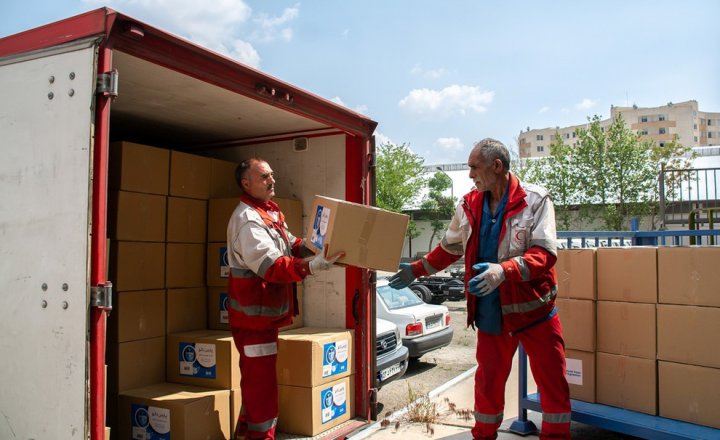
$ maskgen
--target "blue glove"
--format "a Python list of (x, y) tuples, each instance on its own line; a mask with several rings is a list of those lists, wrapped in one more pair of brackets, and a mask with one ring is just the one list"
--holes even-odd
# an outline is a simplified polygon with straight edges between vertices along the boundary
[(492, 293), (505, 279), (505, 275), (504, 270), (500, 264), (490, 263), (477, 263), (471, 267), (480, 273), (472, 278), (468, 283), (468, 292), (476, 296), (481, 297)]
[(409, 286), (416, 278), (412, 271), (411, 265), (408, 263), (400, 263), (400, 270), (389, 278), (389, 286), (395, 289), (401, 289)]

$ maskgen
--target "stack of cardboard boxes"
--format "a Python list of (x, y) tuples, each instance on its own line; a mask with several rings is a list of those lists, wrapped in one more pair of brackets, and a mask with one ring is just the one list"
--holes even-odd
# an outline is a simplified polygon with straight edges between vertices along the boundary
[(567, 375), (573, 399), (599, 403), (712, 427), (720, 427), (717, 415), (720, 410), (717, 391), (720, 387), (720, 358), (714, 349), (712, 335), (720, 335), (720, 297), (716, 294), (720, 276), (715, 268), (720, 267), (720, 247), (634, 247), (560, 250), (557, 266), (559, 283), (558, 306), (567, 348)]

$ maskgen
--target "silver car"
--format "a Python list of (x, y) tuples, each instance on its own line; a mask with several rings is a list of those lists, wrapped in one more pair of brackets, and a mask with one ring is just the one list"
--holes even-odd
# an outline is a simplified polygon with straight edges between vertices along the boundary
[(379, 390), (384, 385), (403, 376), (408, 368), (408, 361), (409, 351), (403, 344), (400, 335), (398, 327), (391, 322), (378, 318), (376, 321), (376, 333), (377, 369), (376, 386)]
[(377, 282), (377, 317), (390, 321), (397, 325), (400, 331), (403, 345), (408, 347), (410, 359), (417, 359), (429, 352), (449, 345), (453, 336), (453, 330), (450, 326), (450, 315), (446, 306), (440, 305), (428, 304), (419, 299), (410, 288), (394, 289), (389, 286), (387, 278), (380, 278)]

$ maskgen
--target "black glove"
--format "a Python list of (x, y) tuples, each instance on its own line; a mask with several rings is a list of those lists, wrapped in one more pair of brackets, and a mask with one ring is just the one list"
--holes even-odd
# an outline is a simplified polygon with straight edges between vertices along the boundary
[(400, 270), (389, 278), (389, 284), (391, 288), (397, 289), (401, 289), (409, 286), (416, 278), (409, 263), (400, 263)]

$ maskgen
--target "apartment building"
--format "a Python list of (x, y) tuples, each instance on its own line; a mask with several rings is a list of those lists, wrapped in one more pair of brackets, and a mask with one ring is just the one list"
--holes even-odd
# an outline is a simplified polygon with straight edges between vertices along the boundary
[[(674, 135), (678, 135), (680, 143), (688, 147), (709, 146), (720, 145), (720, 112), (704, 112), (699, 110), (697, 101), (691, 100), (679, 103), (670, 103), (657, 107), (621, 107), (611, 106), (611, 117), (600, 122), (601, 128), (606, 129), (611, 123), (613, 118), (620, 114), (628, 125), (645, 139), (649, 139), (661, 144), (671, 141)], [(538, 129), (522, 131), (518, 138), (519, 142), (518, 149), (521, 158), (530, 158), (543, 157), (550, 154), (549, 146), (555, 138), (556, 134), (562, 137), (565, 144), (575, 146), (578, 140), (577, 135), (577, 128), (588, 128), (588, 122), (573, 126)]]

